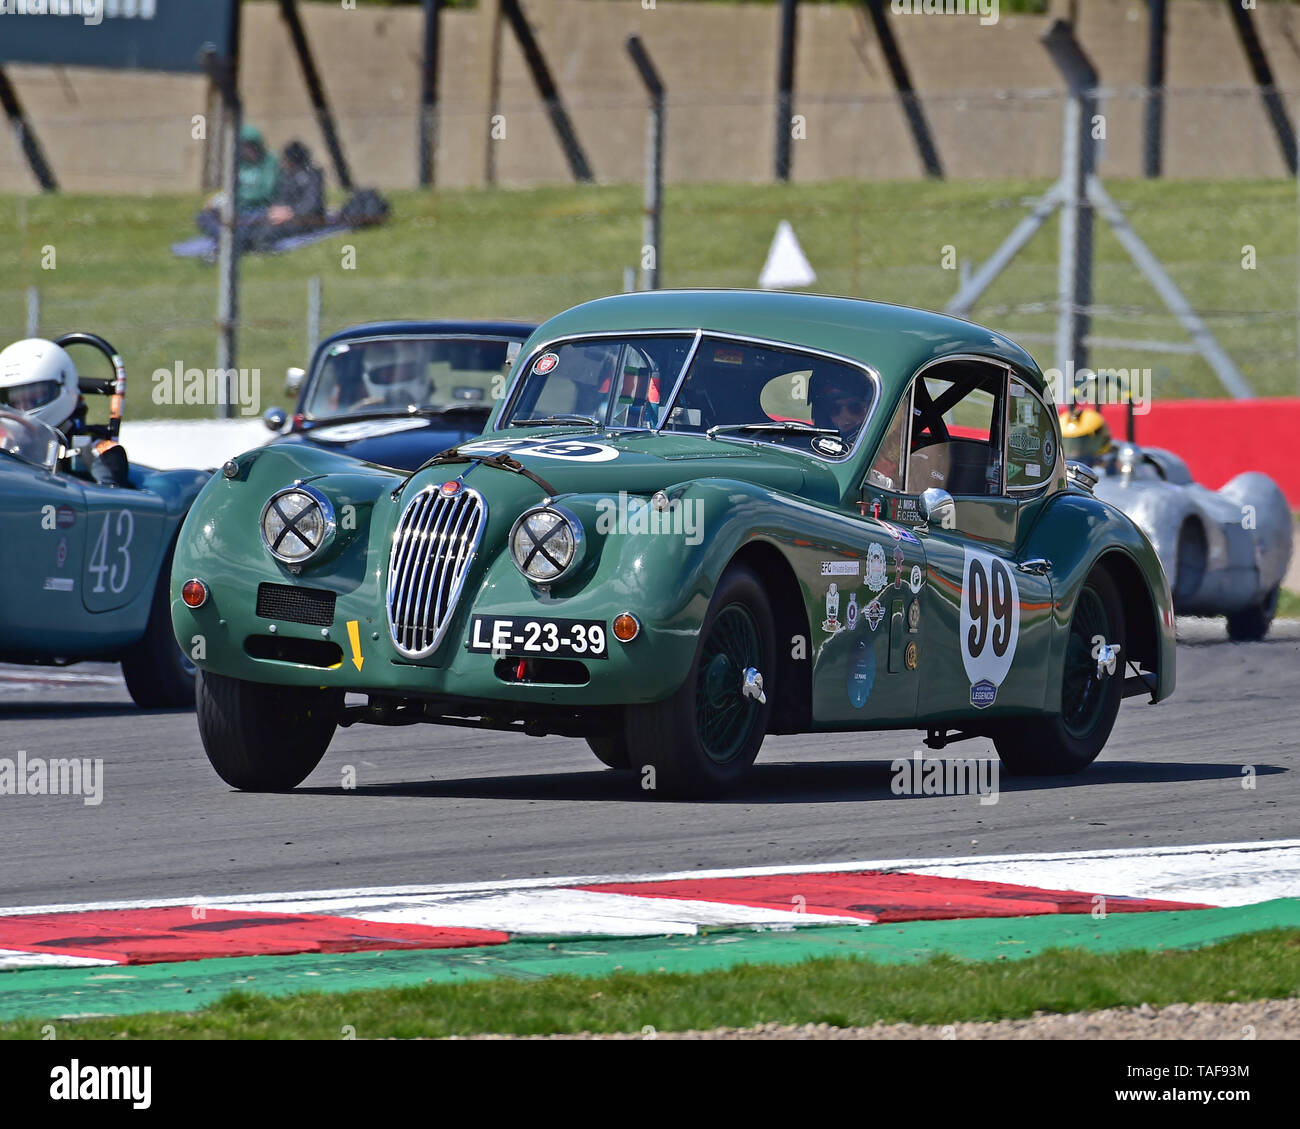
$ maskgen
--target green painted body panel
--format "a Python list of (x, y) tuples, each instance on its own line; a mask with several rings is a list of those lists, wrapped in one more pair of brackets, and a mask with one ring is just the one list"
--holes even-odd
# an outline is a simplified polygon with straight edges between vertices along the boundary
[[(202, 639), (200, 668), (249, 681), (464, 700), (467, 714), (485, 703), (611, 706), (665, 700), (679, 689), (692, 665), (702, 622), (719, 579), (738, 554), (778, 555), (794, 581), (772, 597), (793, 635), (776, 639), (808, 686), (812, 729), (888, 728), (1057, 711), (1068, 624), (1079, 586), (1104, 553), (1120, 554), (1135, 565), (1154, 611), (1159, 698), (1173, 691), (1173, 620), (1168, 587), (1153, 549), (1131, 520), (1058, 476), (1031, 497), (959, 498), (957, 529), (912, 529), (861, 513), (866, 471), (902, 393), (918, 370), (939, 357), (971, 354), (1001, 362), (1040, 391), (1045, 382), (1027, 353), (1001, 336), (965, 322), (903, 308), (815, 296), (734, 292), (657, 292), (588, 302), (545, 323), (523, 348), (518, 372), (543, 344), (590, 333), (697, 328), (832, 352), (869, 365), (879, 377), (879, 396), (852, 457), (836, 463), (760, 441), (554, 427), (494, 429), (500, 406), (478, 444), (546, 438), (613, 449), (607, 462), (580, 462), (517, 451), (518, 459), (548, 482), (585, 527), (586, 555), (576, 573), (544, 592), (521, 577), (505, 546), (517, 515), (547, 495), (529, 478), (478, 464), (439, 465), (414, 475), (398, 502), (389, 495), (402, 481), (394, 472), (307, 447), (271, 447), (241, 456), (239, 478), (214, 477), (196, 500), (181, 532), (172, 575), (174, 628), (187, 651)], [(389, 552), (402, 509), (422, 488), (458, 478), (485, 500), (488, 519), (449, 628), (437, 650), (425, 660), (403, 659), (391, 641), (385, 608)], [(497, 678), (493, 656), (467, 651), (473, 615), (598, 619), (607, 625), (624, 610), (638, 615), (643, 633), (627, 646), (610, 638), (608, 659), (587, 661), (587, 685), (518, 683)], [(1015, 579), (1018, 630), (994, 699), (979, 710), (961, 649), (963, 567), (973, 550)], [(330, 497), (340, 528), (328, 551), (297, 574), (268, 555), (257, 530), (260, 512), (273, 491), (305, 480)], [(276, 621), (276, 638), (337, 643), (342, 658), (329, 668), (249, 656), (246, 639), (267, 634), (271, 622), (255, 615), (257, 587), (265, 582), (325, 589), (338, 597), (328, 628)], [(699, 517), (696, 529), (654, 534), (601, 529), (602, 508), (622, 491), (641, 500), (660, 489)], [(179, 586), (191, 576), (203, 579), (212, 595), (195, 611), (179, 601)], [(1016, 565), (1037, 556), (1053, 562), (1047, 577), (1023, 572)], [(363, 664), (353, 662), (346, 624), (357, 621)]]
[(144, 635), (160, 570), (186, 511), (208, 477), (207, 471), (159, 471), (133, 466), (130, 488), (105, 487), (75, 475), (41, 470), (4, 459), (0, 469), (0, 601), (5, 609), (0, 621), (0, 657), (7, 661), (74, 660), (112, 656)]

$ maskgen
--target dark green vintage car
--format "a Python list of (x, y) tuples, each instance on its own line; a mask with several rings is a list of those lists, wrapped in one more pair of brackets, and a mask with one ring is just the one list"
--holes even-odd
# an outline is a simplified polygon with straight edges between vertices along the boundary
[(1063, 463), (1057, 414), (1032, 357), (1005, 337), (966, 322), (912, 309), (841, 298), (733, 291), (660, 291), (590, 301), (546, 322), (528, 339), (484, 434), (407, 474), (304, 447), (266, 447), (230, 461), (196, 500), (182, 531), (172, 574), (174, 630), (199, 667), (198, 723), (208, 757), (225, 782), (249, 790), (293, 788), (317, 766), (338, 725), (429, 722), (582, 737), (610, 768), (635, 770), (659, 795), (713, 796), (741, 782), (768, 733), (924, 728), (931, 748), (968, 735), (988, 735), (1012, 772), (1058, 774), (1085, 768), (1106, 743), (1123, 696), (1167, 697), (1174, 688), (1174, 623), (1169, 586), (1152, 546), (1128, 517), (1092, 496), (1087, 470)]

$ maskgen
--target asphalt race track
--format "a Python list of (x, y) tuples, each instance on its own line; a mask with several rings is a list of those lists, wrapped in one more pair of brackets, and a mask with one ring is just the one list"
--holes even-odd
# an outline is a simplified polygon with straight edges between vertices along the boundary
[[(340, 732), (322, 764), (301, 788), (290, 794), (248, 795), (229, 790), (207, 765), (192, 714), (135, 709), (115, 667), (0, 668), (0, 757), (97, 757), (103, 760), (103, 803), (90, 807), (78, 796), (0, 795), (7, 864), (0, 868), (0, 906), (186, 896), (854, 860), (1255, 841), (1300, 834), (1300, 621), (1281, 622), (1263, 643), (1234, 645), (1224, 641), (1222, 621), (1180, 622), (1178, 685), (1174, 698), (1156, 707), (1128, 699), (1103, 757), (1078, 778), (1024, 781), (1002, 776), (999, 803), (981, 806), (976, 796), (893, 796), (889, 762), (920, 748), (920, 732), (784, 737), (766, 742), (750, 789), (721, 803), (668, 803), (649, 799), (636, 775), (607, 772), (580, 741), (427, 726), (394, 729), (363, 726)], [(987, 741), (951, 745), (943, 756), (991, 756)], [(1243, 788), (1243, 766), (1254, 766), (1254, 789)], [(342, 787), (346, 766), (355, 768), (356, 788)]]

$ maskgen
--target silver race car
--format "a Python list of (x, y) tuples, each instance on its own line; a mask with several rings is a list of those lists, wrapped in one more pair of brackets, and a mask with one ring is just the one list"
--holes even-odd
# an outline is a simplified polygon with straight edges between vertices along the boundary
[(1241, 641), (1262, 639), (1270, 627), (1292, 552), (1292, 517), (1286, 497), (1275, 481), (1260, 472), (1239, 473), (1217, 492), (1195, 483), (1184, 461), (1171, 451), (1140, 447), (1133, 440), (1133, 418), (1130, 410), (1127, 441), (1113, 442), (1102, 415), (1093, 408), (1076, 406), (1062, 417), (1062, 434), (1066, 457), (1087, 464), (1098, 477), (1094, 493), (1132, 518), (1153, 542), (1171, 584), (1175, 613), (1194, 616), (1226, 616), (1228, 637)]

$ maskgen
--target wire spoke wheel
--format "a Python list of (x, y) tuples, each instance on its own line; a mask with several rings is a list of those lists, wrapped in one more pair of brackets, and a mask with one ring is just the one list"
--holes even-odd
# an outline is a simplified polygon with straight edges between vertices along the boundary
[(742, 695), (743, 674), (746, 668), (760, 666), (762, 653), (757, 625), (748, 609), (739, 604), (730, 604), (718, 614), (702, 647), (696, 682), (696, 725), (701, 744), (708, 758), (718, 764), (727, 764), (738, 755), (748, 740), (759, 712), (757, 702)]
[[(1107, 742), (1119, 710), (1125, 664), (1129, 657), (1124, 605), (1116, 583), (1105, 568), (1095, 568), (1079, 590), (1060, 662), (1060, 713), (1001, 720), (995, 727), (994, 741), (1005, 768), (1017, 775), (1058, 775), (1077, 772), (1091, 764)], [(1115, 671), (1104, 669), (1098, 678), (1098, 662), (1102, 646), (1115, 648)]]
[(1081, 592), (1072, 622), (1068, 641), (1062, 690), (1062, 718), (1068, 730), (1077, 735), (1087, 734), (1095, 724), (1103, 711), (1110, 674), (1100, 679), (1096, 678), (1097, 660), (1093, 657), (1094, 639), (1100, 638), (1104, 644), (1113, 643), (1111, 625), (1101, 598), (1092, 587), (1084, 587)]
[[(780, 687), (772, 595), (754, 571), (736, 562), (722, 574), (701, 624), (690, 666), (676, 692), (660, 701), (624, 708), (624, 730), (629, 767), (643, 774), (643, 790), (667, 797), (700, 799), (720, 796), (741, 786), (750, 770), (767, 733), (769, 716)], [(746, 693), (746, 671), (755, 671)]]

